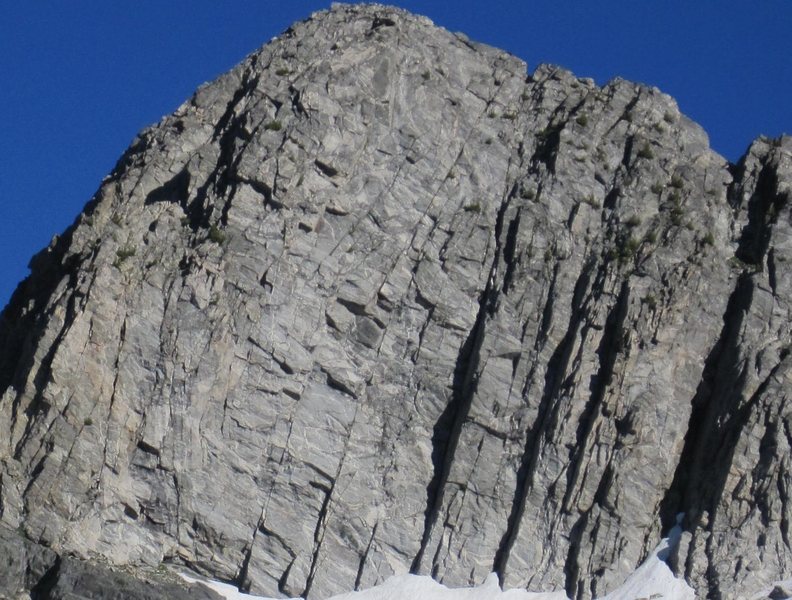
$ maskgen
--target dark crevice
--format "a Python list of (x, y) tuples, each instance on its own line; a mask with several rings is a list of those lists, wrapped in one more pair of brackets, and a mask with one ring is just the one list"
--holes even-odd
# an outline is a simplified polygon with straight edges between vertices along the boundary
[(24, 498), (36, 482), (37, 478), (42, 472), (46, 463), (49, 452), (39, 459), (34, 467), (31, 471), (28, 477), (29, 479), (22, 495)]
[(153, 446), (142, 440), (137, 441), (137, 448), (146, 453), (151, 454), (158, 457), (160, 454), (160, 450)]
[(321, 369), (326, 376), (326, 382), (328, 387), (356, 399), (358, 395), (353, 389), (348, 386), (342, 381), (337, 378), (331, 373), (325, 369)]
[(152, 204), (162, 202), (176, 202), (186, 209), (187, 205), (189, 185), (191, 178), (188, 169), (185, 167), (168, 181), (151, 191), (146, 197), (145, 204)]
[[(631, 99), (625, 106), (624, 110), (616, 121), (612, 123), (612, 124), (601, 137), (604, 139), (610, 137), (610, 135), (616, 128), (622, 120), (630, 120), (629, 114), (636, 105), (640, 97), (640, 93), (634, 95)], [(615, 90), (615, 86), (609, 84), (610, 96), (609, 102), (613, 100), (613, 94)]]
[(326, 176), (331, 178), (336, 176), (340, 172), (336, 168), (318, 159), (314, 159), (314, 163), (318, 170)]
[[(777, 365), (750, 399), (743, 398), (748, 357), (742, 355), (741, 332), (745, 318), (751, 307), (756, 284), (752, 274), (744, 271), (740, 276), (729, 299), (723, 318), (723, 327), (717, 340), (706, 359), (701, 379), (694, 397), (684, 445), (673, 480), (660, 506), (663, 532), (667, 532), (675, 523), (676, 513), (686, 513), (688, 530), (694, 531), (701, 526), (702, 516), (709, 512), (711, 525), (728, 477), (735, 447), (754, 404), (762, 394), (776, 370)], [(742, 231), (735, 257), (748, 264), (760, 264), (767, 254), (771, 272), (775, 267), (770, 247), (772, 218), (784, 205), (786, 198), (778, 192), (778, 175), (765, 159), (747, 206), (748, 222)], [(745, 160), (735, 170), (735, 181), (727, 191), (736, 208), (746, 174)], [(718, 577), (714, 567), (710, 564), (706, 573), (711, 593), (719, 594)], [(768, 273), (771, 289), (775, 287), (775, 272)]]
[(412, 562), (410, 572), (415, 574), (419, 572), (425, 551), (442, 505), (444, 489), (462, 428), (467, 418), (472, 401), (477, 390), (480, 355), (487, 318), (493, 314), (498, 300), (499, 291), (497, 287), (496, 276), (497, 266), (502, 258), (501, 239), (505, 214), (509, 206), (508, 198), (501, 203), (496, 220), (494, 236), (496, 246), (487, 284), (479, 299), (479, 304), (476, 319), (467, 338), (461, 347), (456, 360), (453, 376), (451, 398), (435, 424), (432, 435), (432, 454), (433, 474), (427, 486), (427, 501), (424, 517), (424, 529), (419, 550)]
[(375, 30), (381, 27), (388, 27), (395, 26), (396, 22), (392, 19), (388, 17), (380, 16), (376, 16), (373, 20), (371, 27), (371, 30)]
[(467, 416), (476, 386), (476, 368), (478, 364), (478, 355), (483, 339), (483, 333), (487, 312), (486, 306), (492, 291), (488, 285), (481, 297), (476, 321), (458, 354), (454, 371), (451, 399), (435, 424), (432, 435), (432, 452), (433, 474), (427, 488), (427, 505), (425, 513), (424, 531), (420, 548), (411, 565), (410, 572), (415, 574), (419, 572), (420, 564), (433, 527), (442, 503), (442, 488), (445, 483), (463, 424)]
[(317, 520), (317, 524), (314, 533), (314, 549), (312, 557), (311, 564), (304, 591), (300, 595), (304, 598), (309, 598), (314, 579), (318, 568), (318, 559), (324, 537), (328, 515), (329, 507), (334, 488), (335, 482), (328, 488), (310, 481), (310, 485), (324, 492), (325, 496), (323, 500)]
[(507, 295), (511, 286), (517, 264), (516, 256), (517, 234), (519, 230), (520, 220), (519, 210), (516, 216), (510, 221), (507, 233), (506, 241), (504, 247), (504, 261), (506, 265), (506, 269), (503, 282), (503, 293)]
[(584, 589), (584, 583), (580, 578), (580, 567), (578, 561), (578, 555), (582, 540), (583, 533), (586, 527), (590, 513), (587, 511), (578, 518), (569, 533), (569, 547), (564, 565), (565, 591), (568, 598), (575, 599), (579, 599), (583, 595)]
[(589, 396), (578, 422), (575, 444), (567, 471), (567, 487), (563, 505), (565, 509), (570, 510), (571, 496), (584, 459), (586, 455), (586, 440), (590, 434), (604, 399), (607, 388), (612, 380), (617, 356), (623, 349), (624, 324), (628, 311), (630, 290), (628, 282), (624, 279), (615, 305), (608, 315), (599, 347), (596, 352), (599, 360), (599, 369), (590, 381)]
[[(702, 525), (701, 520), (702, 508), (710, 513), (710, 519), (706, 529), (711, 532), (718, 509), (718, 503), (722, 500), (739, 440), (753, 411), (780, 367), (780, 363), (775, 366), (750, 398), (743, 404), (726, 415), (715, 416), (714, 425), (709, 429), (710, 437), (703, 440), (707, 443), (700, 444), (703, 451), (698, 457), (697, 486), (695, 496), (704, 500), (698, 504), (699, 511), (694, 509), (691, 529), (698, 530)], [(713, 547), (715, 536), (709, 535), (706, 539), (705, 546), (708, 563), (705, 575), (708, 589), (708, 598), (722, 599), (720, 575), (713, 557)], [(754, 502), (758, 504), (758, 500), (762, 497), (761, 493), (754, 491)], [(717, 426), (723, 418), (723, 427)], [(717, 446), (716, 450), (712, 452), (712, 446)], [(691, 569), (689, 563), (685, 569)], [(743, 389), (741, 384), (738, 389)]]
[[(78, 272), (79, 256), (73, 255), (64, 263), (69, 282), (67, 289), (73, 290), (66, 302), (66, 308), (62, 326), (57, 335), (42, 359), (33, 381), (35, 392), (31, 401), (24, 411), (27, 418), (25, 429), (14, 450), (14, 458), (19, 459), (22, 450), (39, 420), (47, 415), (51, 406), (44, 397), (44, 392), (51, 378), (52, 363), (58, 351), (63, 340), (70, 329), (79, 311), (78, 302), (80, 296), (77, 278)], [(20, 398), (18, 395), (12, 408), (12, 427), (16, 424), (18, 416), (18, 403)], [(47, 327), (42, 327), (39, 337), (39, 342), (45, 333)], [(30, 362), (28, 369), (32, 368), (34, 356), (30, 356)], [(46, 317), (51, 315), (47, 312)]]
[(264, 182), (240, 177), (237, 181), (251, 186), (255, 192), (263, 196), (265, 200), (266, 205), (272, 205), (280, 209), (282, 205), (273, 202), (273, 191), (271, 187)]
[[(564, 336), (557, 346), (548, 362), (542, 396), (537, 411), (537, 415), (527, 435), (520, 465), (517, 472), (515, 489), (506, 528), (494, 557), (493, 569), (503, 584), (505, 569), (518, 534), (520, 522), (524, 513), (526, 500), (533, 484), (533, 475), (541, 448), (541, 441), (552, 432), (557, 416), (557, 401), (558, 391), (568, 367), (571, 354), (580, 324), (584, 321), (585, 315), (584, 297), (590, 283), (590, 278), (594, 265), (590, 262), (582, 268), (575, 285), (572, 302), (572, 313)], [(542, 321), (551, 319), (547, 308), (552, 306), (549, 296)]]
[(361, 585), (365, 566), (372, 547), (378, 529), (379, 523), (376, 523), (372, 530), (371, 536), (364, 552), (360, 559), (353, 590), (358, 591)]
[(367, 316), (367, 310), (366, 306), (355, 301), (339, 297), (337, 297), (336, 302), (348, 310), (348, 311), (357, 316)]
[(231, 583), (244, 593), (249, 592), (250, 583), (248, 574), (249, 572), (249, 567), (253, 551), (253, 545), (255, 541), (255, 534), (250, 545), (245, 551), (244, 558), (237, 575)]
[[(547, 126), (542, 130), (535, 134), (535, 146), (533, 155), (531, 158), (531, 163), (541, 162), (546, 166), (550, 173), (555, 174), (556, 163), (557, 157), (561, 142), (561, 132), (566, 125), (566, 108), (563, 102), (556, 106), (550, 118)], [(545, 92), (543, 88), (540, 96)]]
[(227, 106), (226, 111), (215, 127), (214, 139), (221, 151), (214, 168), (206, 180), (196, 191), (195, 198), (184, 208), (191, 228), (196, 231), (200, 228), (210, 227), (213, 207), (208, 201), (210, 191), (219, 196), (228, 189), (230, 197), (226, 198), (219, 220), (223, 225), (227, 225), (227, 215), (235, 190), (233, 173), (236, 166), (243, 156), (243, 152), (239, 151), (234, 142), (237, 138), (247, 142), (250, 136), (244, 129), (243, 123), (239, 119), (235, 120), (237, 107), (258, 85), (258, 77), (252, 77), (250, 71), (244, 74), (242, 83)]
[[(783, 478), (781, 472), (776, 478), (776, 487), (779, 499), (781, 500), (781, 506), (785, 508), (781, 513), (781, 521), (779, 525), (779, 529), (783, 543), (786, 545), (787, 549), (792, 549), (792, 543), (790, 539), (790, 524), (789, 517), (790, 497), (788, 487), (784, 480), (788, 481), (789, 473), (788, 470)], [(788, 421), (784, 420), (782, 423), (783, 432), (786, 438), (787, 446), (792, 445), (792, 437), (790, 434)]]
[(777, 286), (778, 282), (777, 277), (777, 268), (775, 256), (775, 250), (772, 248), (767, 251), (767, 265), (768, 283), (774, 296), (777, 295)]
[(615, 474), (612, 464), (609, 462), (606, 466), (594, 496), (594, 503), (609, 510), (613, 508), (608, 501), (608, 493), (612, 487)]
[(556, 161), (559, 148), (560, 148), (560, 134), (564, 126), (564, 122), (549, 125), (536, 136), (537, 143), (535, 151), (533, 156), (533, 160), (538, 160), (546, 165), (550, 173), (555, 174)]
[[(771, 468), (776, 459), (779, 430), (778, 424), (772, 417), (769, 411), (765, 413), (764, 426), (764, 432), (759, 444), (759, 456), (751, 474), (754, 482), (764, 482), (765, 488), (773, 478)], [(771, 499), (767, 496), (767, 489), (751, 489), (757, 500), (756, 504), (763, 527), (767, 528), (771, 525), (772, 515)]]
[(294, 114), (299, 116), (303, 116), (307, 115), (307, 111), (305, 107), (302, 103), (300, 91), (292, 85), (290, 85), (289, 88), (291, 107)]
[(30, 596), (31, 600), (45, 600), (51, 597), (51, 593), (58, 582), (61, 565), (61, 558), (56, 556), (54, 564), (50, 567), (38, 582), (30, 589)]
[[(64, 277), (70, 278), (70, 289), (75, 289), (77, 272), (84, 257), (80, 255), (68, 255), (77, 220), (55, 242), (35, 255), (30, 262), (31, 274), (18, 285), (11, 298), (9, 303), (0, 314), (0, 339), (4, 342), (0, 350), (0, 398), (14, 383), (20, 392), (24, 387), (22, 377), (30, 371), (34, 363), (35, 357), (34, 353), (46, 332), (46, 325), (52, 316), (53, 307), (45, 308), (53, 301), (53, 297)], [(12, 410), (17, 410), (16, 403)]]
[(539, 350), (546, 342), (552, 321), (555, 295), (555, 288), (557, 284), (560, 265), (556, 263), (553, 270), (553, 274), (548, 287), (547, 298), (542, 313), (539, 330), (536, 337), (535, 349)]
[[(293, 558), (289, 563), (284, 571), (278, 581), (278, 591), (286, 597), (290, 595), (286, 589), (289, 576), (292, 568), (297, 558)], [(249, 593), (249, 589), (247, 592)]]
[[(579, 421), (576, 436), (576, 441), (567, 474), (567, 483), (563, 506), (565, 512), (573, 514), (576, 509), (570, 505), (575, 487), (586, 453), (586, 441), (592, 430), (603, 401), (606, 390), (613, 377), (616, 357), (622, 349), (622, 341), (625, 320), (629, 303), (629, 287), (624, 280), (615, 307), (609, 313), (601, 342), (597, 351), (600, 367), (596, 375), (592, 378), (589, 397)], [(584, 598), (585, 581), (580, 579), (581, 567), (579, 559), (582, 543), (582, 535), (590, 519), (591, 509), (587, 509), (577, 520), (570, 533), (570, 542), (564, 567), (566, 592), (570, 598)], [(615, 475), (612, 465), (607, 463), (593, 498), (594, 504), (609, 511), (614, 509), (606, 499)], [(596, 577), (589, 582), (593, 594), (596, 584)], [(628, 433), (630, 426), (622, 422), (622, 426)], [(591, 540), (596, 539), (595, 531), (591, 533)]]
[[(690, 509), (699, 510), (700, 498), (697, 484), (702, 466), (708, 471), (713, 464), (711, 443), (716, 419), (728, 411), (727, 400), (733, 394), (727, 390), (739, 390), (744, 376), (743, 368), (739, 368), (737, 338), (746, 312), (752, 303), (753, 285), (748, 274), (742, 274), (731, 295), (723, 319), (723, 325), (719, 336), (705, 361), (700, 381), (694, 396), (683, 448), (673, 480), (660, 505), (662, 528), (664, 536), (676, 523), (676, 515), (684, 511), (690, 520), (695, 518)], [(725, 399), (718, 394), (722, 389), (725, 393)]]
[(772, 230), (772, 223), (775, 217), (785, 205), (787, 198), (785, 194), (778, 193), (779, 184), (777, 170), (773, 165), (764, 164), (757, 178), (755, 190), (748, 203), (748, 222), (741, 233), (739, 244), (735, 254), (743, 262), (754, 265), (761, 264), (762, 260), (768, 251)]
[[(713, 559), (713, 536), (706, 533), (712, 530), (733, 464), (735, 450), (746, 426), (783, 362), (776, 364), (749, 399), (744, 397), (746, 369), (745, 360), (740, 356), (739, 336), (745, 311), (731, 306), (725, 319), (724, 332), (707, 362), (706, 372), (695, 398), (688, 431), (673, 483), (661, 505), (661, 515), (664, 533), (673, 525), (674, 513), (686, 513), (687, 529), (694, 533), (694, 545), (703, 533), (703, 542), (708, 562), (705, 574), (709, 597), (721, 598), (720, 573)], [(736, 291), (733, 296), (739, 308), (746, 309), (750, 304), (750, 295)], [(755, 505), (761, 502), (762, 490), (752, 490)], [(685, 575), (690, 576), (692, 569), (692, 555), (688, 555)], [(748, 275), (743, 275), (743, 281), (748, 281)], [(742, 284), (752, 287), (750, 282)]]
[(624, 110), (621, 115), (620, 120), (624, 119), (630, 121), (632, 118), (631, 114), (633, 109), (637, 104), (640, 98), (640, 92), (635, 94), (625, 106)]
[(227, 131), (228, 127), (236, 112), (237, 107), (247, 95), (255, 89), (258, 83), (258, 77), (251, 78), (252, 64), (243, 76), (241, 85), (234, 93), (231, 99), (227, 104), (224, 113), (218, 121), (214, 128), (213, 138), (215, 141), (220, 140)]
[(625, 141), (624, 150), (621, 163), (625, 168), (630, 169), (630, 160), (632, 153), (634, 142), (634, 136), (628, 136)]
[[(3, 499), (5, 495), (3, 492), (5, 483), (3, 474), (0, 470), (0, 520), (1, 522), (6, 512), (6, 508)], [(10, 480), (8, 483), (9, 487), (11, 486)]]
[(620, 188), (618, 186), (614, 186), (607, 194), (604, 199), (603, 203), (603, 207), (607, 210), (614, 210), (621, 192)]

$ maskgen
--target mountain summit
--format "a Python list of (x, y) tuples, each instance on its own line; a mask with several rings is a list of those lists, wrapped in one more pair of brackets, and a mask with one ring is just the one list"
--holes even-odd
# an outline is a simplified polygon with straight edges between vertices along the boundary
[(73, 569), (97, 569), (112, 581), (164, 565), (181, 565), (260, 594), (324, 598), (410, 571), (453, 585), (481, 582), (493, 571), (507, 587), (565, 591), (572, 599), (602, 596), (623, 582), (683, 515), (681, 541), (662, 558), (703, 597), (738, 598), (792, 573), (789, 523), (792, 518), (790, 306), (792, 299), (792, 139), (757, 140), (736, 166), (709, 150), (707, 135), (658, 90), (618, 79), (602, 87), (550, 65), (528, 73), (523, 61), (400, 10), (380, 5), (335, 5), (286, 31), (137, 138), (72, 226), (37, 256), (0, 320), (0, 554), (14, 555), (0, 588), (37, 590), (33, 597), (67, 597)]

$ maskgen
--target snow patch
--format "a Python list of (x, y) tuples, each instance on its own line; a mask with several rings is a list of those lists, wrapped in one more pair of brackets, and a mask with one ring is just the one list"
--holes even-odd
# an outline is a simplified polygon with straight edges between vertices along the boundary
[[(328, 600), (568, 600), (564, 591), (539, 593), (518, 589), (502, 591), (497, 576), (493, 572), (479, 587), (461, 588), (449, 588), (435, 581), (429, 577), (405, 574), (391, 577), (382, 584), (366, 590), (351, 592), (335, 596)], [(669, 532), (668, 538), (664, 538), (651, 555), (625, 581), (620, 587), (597, 600), (634, 600), (638, 598), (653, 600), (695, 600), (695, 592), (684, 580), (675, 577), (665, 560), (677, 545), (682, 533), (682, 528), (678, 525)], [(191, 583), (201, 583), (222, 595), (228, 600), (275, 600), (259, 596), (254, 596), (242, 593), (233, 586), (214, 581), (208, 581), (182, 574), (182, 578)]]
[(668, 538), (664, 538), (654, 551), (625, 581), (619, 588), (597, 600), (633, 600), (637, 598), (646, 598), (650, 600), (660, 599), (687, 600), (695, 600), (695, 592), (684, 579), (675, 577), (665, 560), (678, 544), (682, 533), (680, 523), (682, 514), (677, 517), (677, 524), (669, 533)]
[[(238, 590), (235, 586), (216, 581), (197, 578), (180, 572), (180, 576), (189, 583), (197, 583), (205, 586), (216, 592), (228, 600), (272, 600), (267, 598), (243, 593)], [(300, 599), (291, 599), (298, 600)]]
[(391, 577), (381, 585), (362, 591), (348, 593), (333, 597), (331, 600), (492, 600), (567, 600), (566, 594), (562, 592), (542, 593), (535, 593), (517, 589), (502, 591), (496, 574), (491, 573), (482, 585), (477, 587), (451, 589), (426, 576), (406, 575)]
[[(449, 588), (427, 576), (405, 574), (391, 577), (382, 584), (366, 590), (350, 592), (335, 596), (328, 600), (537, 600), (569, 600), (564, 592), (535, 593), (519, 589), (502, 591), (496, 574), (492, 572), (481, 586), (468, 588)], [(234, 586), (214, 581), (209, 581), (182, 574), (181, 577), (190, 583), (199, 583), (205, 585), (230, 600), (276, 600), (260, 596), (255, 596), (242, 593)]]

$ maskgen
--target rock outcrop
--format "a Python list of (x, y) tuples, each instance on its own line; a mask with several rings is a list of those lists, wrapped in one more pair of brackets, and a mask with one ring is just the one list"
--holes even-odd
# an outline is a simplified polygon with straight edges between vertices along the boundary
[(792, 574), (790, 443), (792, 252), (792, 139), (757, 140), (737, 166), (709, 150), (707, 135), (658, 90), (618, 79), (602, 87), (556, 67), (540, 66), (532, 74), (513, 56), (435, 27), (427, 20), (383, 5), (336, 6), (289, 29), (137, 138), (71, 228), (39, 254), (0, 321), (0, 522), (62, 555), (136, 567), (178, 563), (260, 594), (322, 598), (411, 570), (450, 584), (478, 583), (494, 570), (506, 586), (565, 590), (573, 599), (601, 596), (632, 572), (683, 512), (686, 533), (672, 563), (703, 596), (732, 599)]
[(133, 569), (129, 572), (92, 561), (82, 561), (68, 556), (62, 557), (53, 551), (24, 539), (19, 533), (0, 526), (0, 558), (2, 566), (0, 570), (0, 599), (27, 600), (76, 600), (91, 599), (114, 600), (222, 600), (221, 596), (202, 584), (187, 585), (184, 581), (165, 570)]

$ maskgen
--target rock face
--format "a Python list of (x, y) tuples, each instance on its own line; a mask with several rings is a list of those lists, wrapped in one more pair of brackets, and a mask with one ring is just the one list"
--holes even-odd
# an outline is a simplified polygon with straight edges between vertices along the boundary
[(0, 558), (2, 566), (0, 570), (0, 599), (27, 600), (76, 600), (91, 599), (114, 600), (221, 600), (221, 596), (201, 584), (188, 585), (182, 581), (165, 578), (165, 572), (127, 573), (91, 562), (82, 561), (69, 557), (60, 557), (53, 551), (24, 539), (19, 534), (0, 526)]
[(792, 139), (757, 140), (737, 166), (710, 151), (706, 135), (660, 91), (618, 79), (602, 87), (555, 67), (541, 66), (529, 75), (522, 61), (391, 7), (338, 5), (291, 28), (138, 137), (71, 228), (31, 261), (32, 275), (20, 286), (0, 321), (0, 521), (58, 553), (134, 567), (178, 563), (260, 594), (322, 598), (411, 570), (453, 585), (480, 581), (496, 570), (505, 586), (565, 590), (573, 599), (604, 595), (636, 567), (684, 512), (684, 542), (671, 562), (704, 597), (735, 598), (792, 574), (789, 524), (792, 517), (790, 306), (792, 299)]

